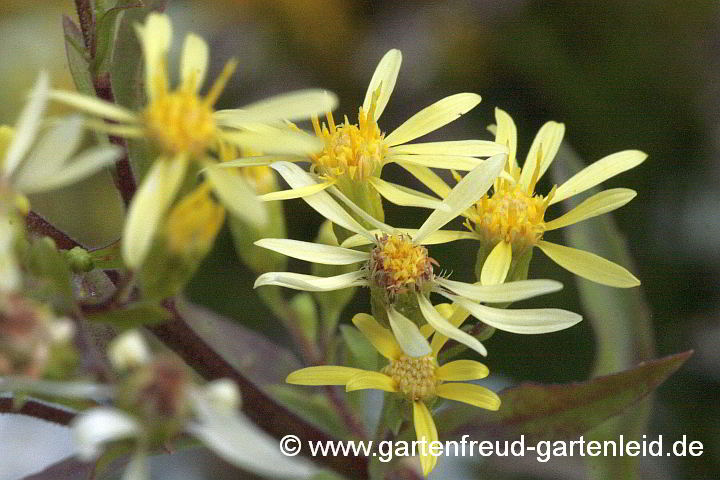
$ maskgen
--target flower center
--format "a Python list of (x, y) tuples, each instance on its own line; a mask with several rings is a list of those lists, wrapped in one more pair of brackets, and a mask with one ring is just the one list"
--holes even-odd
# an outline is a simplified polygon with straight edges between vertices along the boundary
[(485, 241), (493, 244), (504, 241), (520, 249), (534, 245), (540, 240), (545, 230), (544, 215), (551, 197), (534, 196), (529, 194), (518, 186), (501, 185), (499, 189), (490, 196), (486, 195), (475, 205), (466, 224), (469, 228), (482, 236)]
[(437, 366), (434, 357), (428, 356), (417, 358), (403, 356), (398, 359), (393, 361), (383, 369), (383, 373), (391, 377), (395, 383), (397, 389), (404, 394), (412, 401), (429, 399), (435, 396), (436, 388), (441, 382), (436, 376), (436, 372)]
[(369, 262), (370, 275), (372, 282), (384, 288), (391, 294), (400, 294), (405, 293), (410, 289), (421, 291), (424, 283), (433, 278), (433, 264), (437, 265), (434, 259), (430, 258), (425, 247), (413, 245), (410, 237), (406, 235), (385, 235), (377, 238), (376, 247), (372, 250)]
[(314, 170), (321, 175), (336, 179), (340, 177), (346, 177), (354, 181), (363, 181), (377, 173), (382, 164), (388, 148), (383, 142), (384, 136), (374, 119), (375, 101), (367, 113), (360, 107), (358, 115), (358, 124), (351, 124), (346, 116), (344, 124), (336, 126), (331, 112), (326, 113), (327, 124), (320, 125), (317, 117), (313, 118), (313, 124), (316, 135), (324, 141), (325, 145), (323, 151), (319, 154), (311, 156)]
[(214, 138), (215, 128), (212, 106), (208, 101), (200, 98), (195, 93), (182, 89), (164, 93), (153, 100), (145, 110), (144, 116), (149, 135), (155, 140), (164, 151), (172, 153), (189, 152), (195, 154), (202, 153), (209, 145)]

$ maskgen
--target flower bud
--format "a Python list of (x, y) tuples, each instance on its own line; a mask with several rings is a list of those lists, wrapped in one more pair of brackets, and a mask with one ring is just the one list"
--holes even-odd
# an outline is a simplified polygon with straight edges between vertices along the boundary
[(108, 356), (110, 361), (114, 368), (120, 371), (132, 370), (149, 362), (150, 358), (150, 352), (146, 342), (140, 333), (136, 330), (130, 330), (121, 334), (112, 341), (108, 348)]

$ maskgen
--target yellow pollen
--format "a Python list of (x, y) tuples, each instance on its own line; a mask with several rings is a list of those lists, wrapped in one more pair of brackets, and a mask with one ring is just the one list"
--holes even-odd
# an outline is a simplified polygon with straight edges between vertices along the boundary
[(321, 126), (317, 117), (313, 117), (313, 125), (316, 135), (324, 141), (325, 147), (320, 154), (312, 155), (313, 168), (316, 173), (335, 179), (346, 177), (354, 181), (364, 181), (369, 177), (378, 173), (383, 164), (388, 147), (383, 143), (384, 135), (380, 130), (374, 118), (375, 100), (367, 113), (360, 107), (358, 115), (358, 124), (351, 124), (346, 116), (344, 123), (337, 127), (331, 112), (326, 113), (327, 123)]
[(544, 215), (553, 192), (546, 197), (529, 194), (519, 186), (508, 185), (504, 181), (491, 196), (486, 195), (475, 205), (466, 224), (469, 228), (481, 235), (486, 242), (493, 244), (504, 241), (521, 250), (526, 247), (533, 246), (541, 239), (545, 229)]
[(373, 282), (387, 289), (390, 294), (406, 293), (410, 289), (421, 290), (424, 282), (431, 280), (433, 276), (433, 264), (438, 264), (429, 256), (426, 247), (414, 245), (408, 235), (386, 235), (378, 238), (376, 246), (372, 251), (369, 266)]
[(398, 391), (404, 394), (412, 401), (416, 401), (432, 399), (436, 393), (436, 387), (442, 382), (436, 377), (437, 364), (434, 357), (428, 356), (417, 358), (403, 356), (398, 359), (393, 361), (383, 369), (384, 373), (392, 378)]
[(171, 153), (189, 152), (195, 154), (200, 154), (209, 146), (215, 136), (216, 130), (212, 107), (191, 91), (182, 89), (166, 93), (155, 98), (145, 110), (144, 117), (148, 133), (164, 151)]

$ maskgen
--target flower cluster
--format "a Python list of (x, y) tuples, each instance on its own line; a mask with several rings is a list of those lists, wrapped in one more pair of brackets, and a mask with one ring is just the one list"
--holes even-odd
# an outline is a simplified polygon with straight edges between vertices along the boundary
[[(474, 139), (416, 142), (470, 112), (482, 100), (476, 93), (454, 93), (424, 108), (387, 134), (380, 121), (398, 80), (403, 54), (394, 48), (382, 57), (370, 81), (355, 122), (335, 120), (336, 95), (318, 88), (287, 93), (235, 109), (215, 109), (238, 63), (231, 58), (209, 88), (201, 94), (209, 63), (209, 45), (194, 33), (184, 36), (177, 83), (171, 77), (172, 26), (167, 15), (152, 13), (134, 26), (143, 60), (144, 104), (133, 109), (84, 93), (50, 89), (48, 75), (41, 73), (14, 128), (0, 126), (0, 374), (0, 388), (96, 402), (72, 423), (80, 459), (96, 460), (110, 442), (120, 442), (133, 451), (126, 478), (147, 478), (147, 456), (189, 433), (225, 459), (266, 476), (310, 475), (314, 471), (304, 463), (280, 458), (273, 444), (238, 410), (241, 392), (227, 378), (200, 385), (186, 364), (166, 351), (152, 351), (137, 328), (179, 318), (177, 297), (209, 253), (227, 218), (240, 259), (255, 273), (259, 297), (283, 320), (304, 355), (305, 367), (288, 373), (287, 384), (341, 386), (347, 391), (374, 389), (386, 392), (384, 409), (394, 422), (430, 442), (439, 439), (433, 413), (445, 399), (495, 411), (501, 407), (501, 396), (475, 382), (489, 376), (488, 366), (474, 360), (453, 358), (459, 351), (487, 356), (485, 341), (495, 329), (518, 334), (542, 334), (570, 328), (583, 319), (578, 313), (555, 308), (515, 308), (512, 303), (562, 290), (562, 283), (548, 279), (529, 279), (529, 262), (535, 246), (572, 273), (606, 285), (627, 289), (640, 283), (627, 269), (590, 253), (546, 241), (545, 233), (617, 209), (636, 196), (633, 190), (618, 188), (597, 192), (558, 218), (545, 220), (549, 208), (645, 161), (644, 153), (630, 149), (604, 157), (541, 196), (535, 189), (561, 148), (565, 125), (550, 121), (539, 130), (522, 167), (518, 165), (516, 126), (508, 113), (496, 108), (493, 140)], [(29, 195), (64, 187), (123, 161), (132, 168), (111, 170), (137, 181), (118, 242), (98, 252), (62, 252), (48, 239), (38, 239), (24, 226), (33, 214)], [(280, 200), (301, 199), (329, 223), (316, 242), (288, 239)], [(88, 353), (80, 374), (100, 376), (95, 383), (58, 385), (49, 381), (56, 347)], [(475, 279), (450, 278), (454, 266), (438, 262), (437, 249), (468, 239), (475, 248), (467, 261), (477, 261)], [(431, 210), (421, 226), (386, 224), (383, 202)], [(336, 324), (352, 295), (336, 295), (357, 287), (368, 288), (370, 301), (351, 317), (353, 326)], [(383, 180), (383, 168), (396, 163), (432, 193)], [(80, 113), (66, 118), (43, 119), (50, 99)], [(354, 412), (328, 388), (328, 397), (352, 430)], [(286, 256), (311, 263), (312, 274), (287, 272)], [(422, 473), (428, 476), (438, 460), (425, 447), (419, 456)], [(110, 345), (87, 345), (108, 334), (94, 329), (101, 321), (112, 326)], [(358, 350), (380, 364), (362, 369), (352, 361)], [(278, 287), (307, 292), (287, 301)], [(383, 436), (394, 429), (384, 415), (377, 430)], [(142, 142), (145, 152), (133, 155), (126, 142)], [(443, 170), (457, 182), (452, 186), (431, 168)], [(86, 148), (86, 129), (99, 145)], [(462, 217), (465, 230), (447, 226)], [(293, 123), (307, 120), (313, 128), (306, 130)], [(279, 190), (279, 177), (290, 187)]]

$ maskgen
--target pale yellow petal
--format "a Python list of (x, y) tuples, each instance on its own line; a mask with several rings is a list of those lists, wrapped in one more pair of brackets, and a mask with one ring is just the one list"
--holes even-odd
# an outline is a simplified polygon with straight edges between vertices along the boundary
[(20, 183), (16, 184), (17, 189), (28, 194), (56, 189), (64, 187), (76, 182), (112, 164), (122, 156), (123, 152), (119, 147), (112, 145), (107, 145), (103, 146), (95, 147), (86, 150), (74, 158), (51, 176), (34, 175), (27, 178), (27, 183)]
[(161, 157), (156, 160), (134, 196), (129, 209), (125, 224), (122, 242), (122, 252), (126, 265), (133, 270), (141, 266), (148, 252), (160, 223), (184, 179), (188, 164), (188, 159), (186, 155), (179, 155), (170, 159)]
[(495, 179), (502, 170), (506, 161), (506, 154), (501, 154), (489, 158), (481, 165), (470, 172), (453, 188), (444, 200), (445, 205), (449, 206), (448, 210), (435, 209), (420, 228), (417, 234), (413, 239), (413, 243), (422, 244), (425, 238), (461, 214), (482, 197), (492, 185)]
[(417, 358), (425, 356), (432, 353), (428, 342), (419, 330), (418, 326), (399, 312), (393, 308), (388, 309), (388, 318), (393, 333), (398, 344), (406, 355)]
[(540, 334), (553, 332), (569, 328), (582, 320), (582, 316), (566, 310), (550, 308), (536, 309), (503, 309), (491, 307), (475, 303), (460, 297), (443, 294), (448, 298), (456, 302), (478, 319), (484, 323), (500, 330), (521, 334)]
[(517, 281), (494, 285), (482, 285), (478, 283), (472, 284), (450, 280), (445, 278), (437, 277), (436, 282), (443, 287), (451, 291), (460, 296), (479, 302), (494, 303), (513, 302), (558, 291), (562, 289), (562, 283), (552, 280), (546, 280), (542, 279)]
[(621, 288), (628, 288), (640, 285), (640, 281), (626, 269), (619, 265), (589, 252), (544, 241), (540, 241), (537, 246), (554, 261), (564, 268), (575, 274), (601, 284)]
[(449, 193), (451, 189), (440, 177), (427, 167), (401, 162), (395, 162), (406, 170), (416, 178), (424, 185), (441, 198), (445, 198)]
[(304, 89), (277, 95), (245, 106), (241, 109), (222, 110), (215, 112), (214, 116), (218, 124), (238, 128), (244, 128), (249, 124), (282, 121), (295, 121), (304, 120), (316, 115), (334, 110), (339, 100), (334, 93), (320, 89)]
[[(325, 191), (321, 191), (317, 193), (309, 196), (303, 197), (303, 200), (325, 218), (342, 227), (353, 232), (360, 234), (374, 241), (374, 237), (362, 226), (334, 199)], [(292, 188), (299, 188), (319, 183), (301, 168), (292, 163), (286, 162), (275, 162), (270, 166), (275, 169)]]
[(162, 93), (162, 89), (167, 88), (167, 68), (166, 61), (172, 38), (172, 26), (167, 15), (151, 12), (147, 17), (144, 25), (139, 23), (135, 25), (137, 35), (144, 55), (145, 77), (145, 88), (149, 101)]
[(306, 155), (316, 153), (322, 150), (323, 146), (322, 141), (315, 137), (303, 132), (298, 132), (286, 129), (275, 128), (262, 131), (251, 131), (247, 130), (239, 131), (222, 131), (220, 135), (223, 140), (236, 146), (242, 149), (248, 149), (256, 151), (286, 155)]
[(319, 277), (310, 275), (288, 272), (268, 272), (261, 275), (255, 281), (254, 288), (266, 285), (272, 285), (299, 290), (314, 292), (324, 292), (359, 286), (367, 286), (367, 282), (364, 271), (356, 271), (335, 276), (327, 277)]
[(499, 108), (495, 108), (495, 116), (497, 124), (495, 131), (496, 143), (507, 147), (508, 151), (508, 162), (512, 169), (510, 172), (511, 174), (517, 167), (516, 153), (517, 149), (517, 130), (514, 122), (511, 116), (506, 112)]
[(416, 143), (399, 145), (390, 148), (388, 154), (391, 156), (398, 154), (429, 155), (454, 156), (488, 157), (503, 153), (508, 153), (508, 147), (493, 141), (481, 140), (461, 140), (459, 141), (443, 141), (423, 143)]
[[(436, 305), (436, 309), (443, 317), (447, 319), (452, 327), (459, 328), (470, 315), (468, 311), (458, 305), (440, 304), (442, 305)], [(432, 339), (431, 346), (434, 356), (437, 356), (449, 339), (450, 338), (439, 332), (435, 332)], [(447, 305), (450, 309), (444, 308), (437, 308), (443, 305)]]
[(612, 177), (637, 166), (643, 162), (647, 157), (646, 153), (636, 150), (626, 150), (609, 155), (597, 161), (583, 169), (557, 188), (556, 193), (549, 204), (554, 204), (591, 188)]
[(256, 166), (268, 166), (275, 162), (281, 161), (292, 162), (305, 162), (309, 160), (304, 156), (282, 155), (265, 155), (261, 156), (242, 157), (232, 160), (224, 161), (215, 165), (220, 168), (230, 168)]
[[(421, 244), (428, 245), (441, 244), (459, 240), (477, 240), (477, 236), (474, 232), (465, 231), (438, 230), (425, 237)], [(364, 235), (356, 234), (345, 240), (342, 244), (343, 247), (349, 248), (371, 244), (374, 241)], [(398, 233), (402, 233), (414, 237), (418, 231), (417, 229), (397, 228), (392, 231)], [(384, 231), (378, 229), (368, 231), (372, 235), (382, 235)]]
[(286, 379), (287, 383), (299, 385), (309, 385), (313, 386), (328, 385), (344, 385), (355, 375), (366, 371), (360, 369), (341, 366), (315, 366), (301, 369), (290, 373)]
[(438, 129), (443, 126), (457, 119), (480, 103), (481, 99), (479, 95), (472, 93), (459, 93), (445, 98), (427, 107), (416, 114), (402, 124), (385, 138), (385, 144), (392, 147), (398, 145), (406, 143)]
[(218, 168), (213, 165), (202, 171), (207, 178), (213, 190), (223, 205), (231, 214), (256, 227), (260, 228), (268, 223), (268, 218), (266, 206), (256, 197), (255, 192), (252, 188), (242, 177), (231, 172), (225, 169)]
[(203, 84), (207, 70), (208, 65), (209, 51), (207, 43), (197, 35), (190, 33), (185, 37), (181, 59), (181, 77), (183, 85), (191, 91), (197, 92)]
[(634, 190), (623, 188), (617, 188), (600, 192), (590, 197), (574, 208), (560, 217), (545, 223), (546, 231), (560, 228), (577, 223), (582, 221), (614, 210), (623, 206), (633, 199), (637, 194)]
[(276, 191), (265, 194), (259, 196), (258, 199), (262, 201), (272, 201), (294, 199), (309, 196), (324, 190), (333, 185), (336, 181), (332, 180), (303, 187)]
[(531, 185), (534, 177), (536, 182), (551, 164), (556, 155), (563, 138), (565, 130), (564, 124), (550, 121), (544, 124), (538, 132), (533, 142), (529, 151), (520, 176), (519, 183), (527, 192)]
[(331, 186), (326, 190), (339, 200), (356, 216), (361, 218), (365, 222), (384, 232), (389, 233), (393, 232), (395, 229), (391, 226), (384, 223), (376, 219), (351, 200), (339, 189), (335, 186)]
[(30, 184), (41, 183), (62, 172), (63, 165), (78, 148), (84, 133), (82, 116), (72, 116), (66, 118), (43, 133), (30, 152), (15, 170), (12, 176), (12, 182), (17, 189), (25, 193), (31, 193), (27, 188)]
[(509, 271), (512, 258), (512, 245), (501, 240), (492, 250), (484, 262), (481, 272), (481, 281), (482, 285), (495, 285), (503, 283)]
[(386, 158), (388, 163), (393, 162), (401, 162), (407, 164), (443, 169), (451, 169), (465, 171), (471, 170), (482, 164), (483, 160), (471, 156), (424, 154), (389, 154)]
[(47, 73), (41, 72), (29, 96), (28, 100), (19, 116), (13, 133), (12, 140), (4, 153), (5, 159), (0, 158), (0, 172), (4, 172), (4, 176), (10, 176), (22, 161), (35, 140), (36, 135), (40, 127), (42, 118), (46, 108), (49, 89), (49, 79)]
[(400, 186), (383, 180), (377, 177), (369, 177), (368, 180), (378, 193), (392, 203), (403, 206), (410, 206), (428, 208), (432, 209), (439, 208), (447, 208), (440, 200), (429, 197), (418, 192), (414, 192), (407, 188), (400, 188)]
[(429, 445), (438, 440), (438, 435), (436, 427), (430, 411), (422, 401), (415, 401), (413, 404), (413, 421), (417, 439), (420, 443), (420, 459), (424, 477), (427, 477), (434, 468), (437, 462), (437, 456), (431, 455)]
[(477, 361), (463, 359), (450, 362), (439, 367), (436, 374), (439, 379), (445, 381), (470, 381), (484, 378), (488, 376), (489, 370), (487, 366)]
[(377, 66), (369, 84), (363, 104), (363, 109), (365, 113), (370, 111), (373, 95), (380, 86), (380, 91), (378, 96), (374, 115), (374, 119), (379, 119), (385, 108), (394, 89), (402, 61), (402, 55), (399, 49), (390, 49), (383, 57)]
[(346, 385), (346, 392), (368, 389), (375, 389), (390, 392), (395, 392), (397, 391), (394, 380), (390, 377), (380, 372), (368, 371), (362, 371), (349, 379)]
[(478, 385), (463, 383), (446, 383), (438, 386), (436, 392), (439, 397), (466, 403), (477, 407), (495, 411), (499, 409), (501, 404), (500, 398), (492, 391), (484, 387)]
[(381, 326), (371, 315), (364, 313), (358, 313), (352, 319), (353, 324), (359, 329), (381, 355), (390, 360), (397, 360), (403, 353), (394, 336), (391, 331)]
[(423, 294), (417, 294), (419, 305), (422, 313), (427, 322), (434, 327), (436, 331), (447, 337), (455, 340), (474, 350), (484, 356), (487, 356), (487, 350), (478, 339), (454, 326), (434, 308), (428, 299)]
[(330, 265), (347, 265), (355, 263), (367, 261), (369, 258), (369, 253), (334, 246), (288, 239), (276, 238), (265, 238), (255, 242), (255, 245), (295, 258), (312, 262)]
[(137, 123), (138, 119), (133, 112), (117, 105), (100, 99), (75, 92), (56, 90), (50, 91), (50, 98), (82, 111), (86, 113), (110, 120), (127, 123)]

